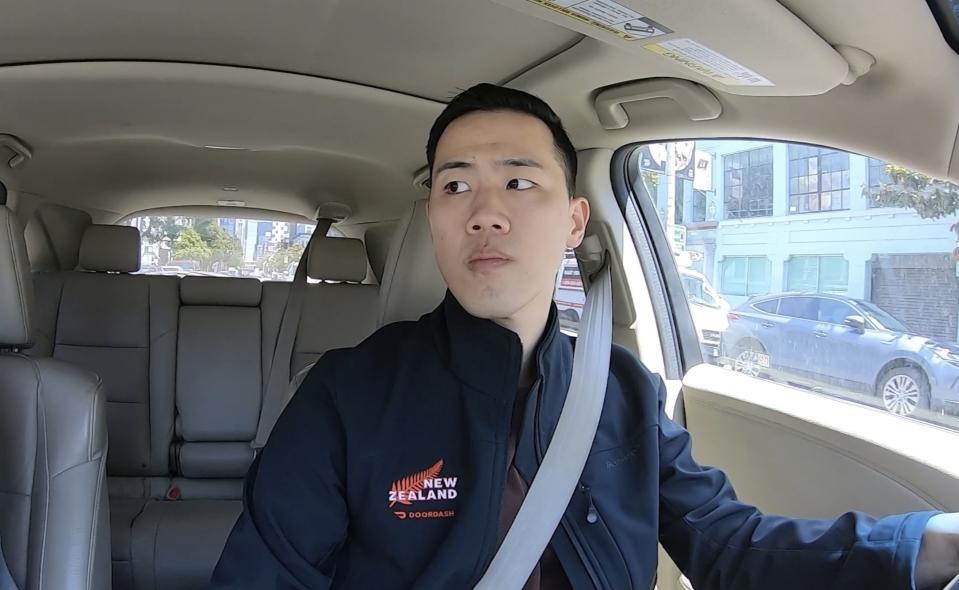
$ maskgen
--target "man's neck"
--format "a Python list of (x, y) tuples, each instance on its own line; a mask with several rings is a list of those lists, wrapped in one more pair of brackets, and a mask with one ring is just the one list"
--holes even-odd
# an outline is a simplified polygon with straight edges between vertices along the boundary
[(522, 358), (519, 382), (520, 387), (527, 387), (535, 381), (536, 373), (534, 354), (546, 328), (552, 299), (550, 294), (549, 298), (538, 297), (511, 317), (507, 318), (493, 318), (494, 322), (516, 333), (521, 341), (522, 349)]

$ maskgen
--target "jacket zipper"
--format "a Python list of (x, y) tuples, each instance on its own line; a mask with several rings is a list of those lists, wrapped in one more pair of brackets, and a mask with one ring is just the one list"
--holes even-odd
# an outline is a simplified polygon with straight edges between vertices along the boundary
[[(595, 588), (604, 588), (605, 586), (600, 582), (600, 578), (596, 572), (596, 567), (585, 551), (581, 542), (565, 512), (560, 523), (567, 534), (581, 560), (592, 583)], [(537, 400), (536, 408), (534, 416), (534, 447), (537, 459), (537, 468), (541, 465), (544, 455), (541, 444), (540, 431), (540, 418), (543, 396), (540, 390)], [(590, 494), (589, 501), (589, 505), (595, 515), (595, 508), (592, 503)], [(537, 386), (541, 386), (541, 379), (537, 381)]]
[(598, 513), (593, 502), (590, 486), (580, 483), (580, 491), (586, 494), (588, 508), (586, 518), (587, 523), (592, 524), (596, 523), (598, 519)]
[[(495, 555), (494, 548), (498, 533), (499, 521), (502, 515), (502, 500), (492, 510), (492, 516), (486, 534), (494, 539), (494, 543), (488, 543), (478, 564), (482, 566), (474, 570), (471, 588), (478, 583), (489, 568)], [(501, 490), (499, 496), (501, 499), (505, 493), (508, 465), (505, 465), (507, 452), (500, 455), (502, 459), (502, 466), (498, 458), (494, 463), (494, 472), (499, 484), (491, 487)], [(506, 432), (508, 437), (512, 423), (512, 409), (507, 415)], [(515, 385), (514, 390), (519, 387)]]

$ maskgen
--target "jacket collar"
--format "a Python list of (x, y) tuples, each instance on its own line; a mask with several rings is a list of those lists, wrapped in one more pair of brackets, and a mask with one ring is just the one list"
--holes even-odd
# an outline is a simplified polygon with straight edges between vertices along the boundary
[[(450, 369), (461, 381), (497, 399), (512, 400), (517, 388), (522, 358), (522, 345), (517, 334), (489, 320), (475, 317), (468, 313), (448, 290), (445, 299), (431, 315), (435, 341), (444, 360)], [(538, 378), (543, 379), (555, 365), (549, 358), (557, 353), (557, 345), (564, 340), (559, 333), (559, 325), (556, 307), (552, 303), (544, 332), (534, 356)], [(559, 380), (568, 385), (568, 378)]]

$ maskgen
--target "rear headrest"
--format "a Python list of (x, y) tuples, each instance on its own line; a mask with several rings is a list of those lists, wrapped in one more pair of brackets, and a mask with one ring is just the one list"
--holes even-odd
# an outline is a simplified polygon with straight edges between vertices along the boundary
[(29, 263), (22, 228), (12, 211), (5, 206), (0, 206), (0, 347), (26, 348), (32, 344), (30, 305), (33, 297)]
[(399, 223), (394, 236), (380, 289), (380, 325), (405, 320), (414, 320), (431, 311), (443, 300), (447, 286), (437, 266), (428, 222), (426, 200), (418, 200), (411, 205)]
[(183, 305), (233, 306), (248, 307), (255, 307), (260, 304), (262, 291), (262, 284), (259, 280), (250, 278), (186, 276), (180, 282), (180, 298)]
[(140, 265), (140, 233), (138, 229), (130, 226), (108, 225), (95, 225), (88, 226), (84, 232), (80, 247), (79, 266), (86, 270), (100, 272), (117, 272), (126, 273), (139, 271)]
[(313, 241), (308, 256), (307, 274), (311, 279), (320, 280), (362, 282), (367, 276), (368, 261), (365, 246), (362, 240), (350, 238), (334, 238), (317, 236)]
[(85, 229), (93, 223), (90, 215), (81, 210), (55, 205), (42, 205), (33, 215), (27, 223), (25, 234), (28, 255), (33, 272), (72, 271), (78, 266), (80, 245)]

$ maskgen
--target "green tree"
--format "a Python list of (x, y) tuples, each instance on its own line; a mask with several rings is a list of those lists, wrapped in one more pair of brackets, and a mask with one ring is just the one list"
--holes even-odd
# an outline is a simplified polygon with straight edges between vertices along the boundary
[(873, 189), (865, 188), (863, 193), (878, 205), (883, 206), (912, 208), (924, 219), (936, 219), (955, 214), (959, 208), (959, 186), (953, 183), (933, 178), (900, 166), (888, 164), (884, 168), (892, 182), (884, 183)]
[(263, 269), (268, 272), (285, 273), (290, 263), (299, 261), (305, 248), (302, 244), (294, 244), (282, 247), (268, 257), (263, 263)]
[[(955, 214), (959, 209), (959, 186), (951, 182), (936, 179), (901, 166), (886, 163), (885, 170), (891, 181), (890, 183), (881, 182), (879, 186), (871, 189), (867, 187), (863, 189), (863, 194), (872, 200), (876, 205), (890, 207), (901, 207), (913, 209), (924, 219), (938, 219)], [(959, 223), (954, 223), (950, 229), (956, 236), (959, 242)], [(959, 261), (959, 245), (953, 251), (953, 259)]]
[(162, 217), (156, 216), (149, 218), (150, 224), (144, 233), (144, 237), (147, 242), (155, 244), (161, 242), (165, 239), (169, 239), (171, 242), (177, 240), (182, 227), (176, 224), (174, 217)]
[(206, 267), (210, 261), (212, 255), (212, 251), (202, 239), (195, 229), (191, 227), (186, 227), (181, 229), (177, 238), (173, 244), (173, 254), (175, 259), (181, 259), (190, 260), (197, 263), (201, 267)]
[(198, 235), (211, 251), (211, 264), (216, 263), (222, 267), (239, 266), (242, 261), (242, 249), (240, 241), (237, 237), (229, 234), (218, 224), (208, 218), (197, 222), (194, 226)]

